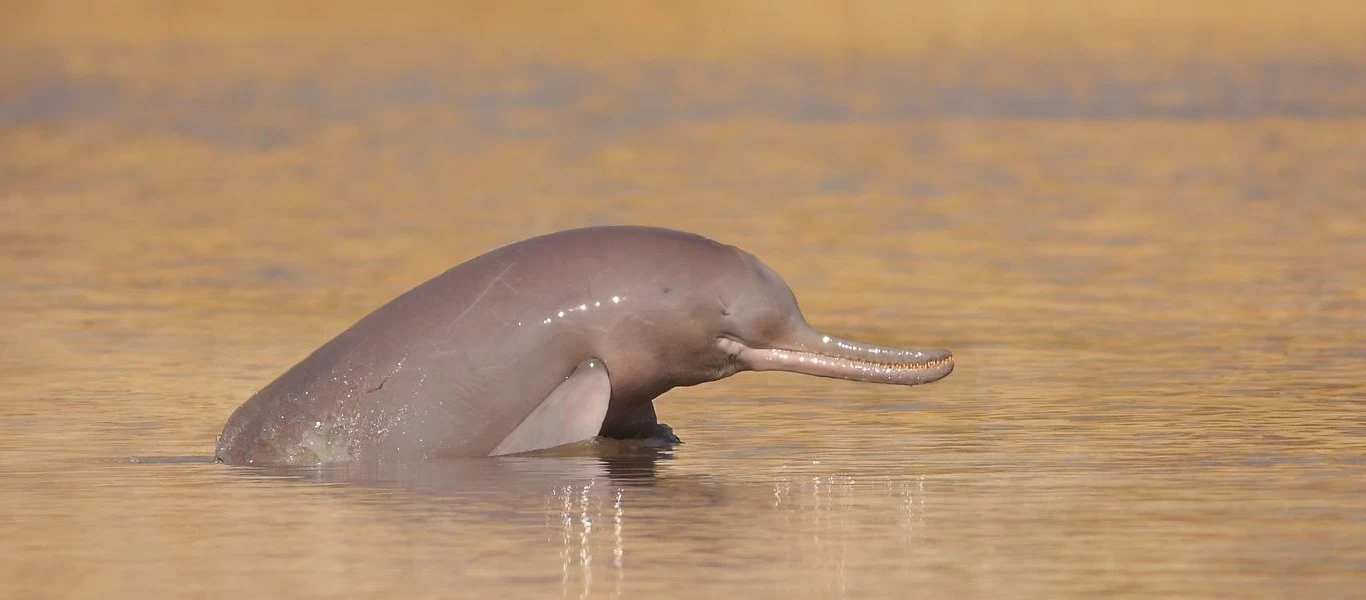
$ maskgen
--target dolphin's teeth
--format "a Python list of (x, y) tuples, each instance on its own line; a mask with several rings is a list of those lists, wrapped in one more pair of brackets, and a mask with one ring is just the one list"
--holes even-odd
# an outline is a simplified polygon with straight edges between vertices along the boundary
[(895, 369), (931, 369), (940, 367), (953, 362), (953, 358), (938, 359), (918, 362), (898, 361), (878, 361), (862, 359), (839, 357), (850, 362)]

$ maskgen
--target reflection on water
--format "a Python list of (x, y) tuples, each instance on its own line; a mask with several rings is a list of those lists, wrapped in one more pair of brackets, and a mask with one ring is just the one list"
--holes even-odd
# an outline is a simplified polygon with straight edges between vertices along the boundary
[(229, 472), (252, 478), (266, 477), (307, 483), (340, 484), (363, 487), (399, 487), (437, 495), (475, 494), (492, 490), (508, 490), (524, 485), (530, 493), (556, 489), (565, 484), (602, 479), (621, 485), (646, 483), (654, 479), (658, 462), (672, 459), (672, 450), (639, 446), (631, 442), (604, 439), (574, 444), (544, 451), (488, 460), (451, 459), (416, 462), (364, 462), (329, 465), (323, 467), (247, 466), (226, 468)]
[[(826, 536), (804, 532), (817, 531), (847, 531), (860, 524), (856, 512), (870, 513), (888, 522), (897, 521), (895, 531), (882, 530), (879, 535), (894, 537), (903, 548), (910, 549), (916, 524), (924, 519), (924, 478), (916, 482), (885, 482), (861, 494), (856, 490), (857, 482), (851, 478), (835, 476), (771, 483), (772, 506), (761, 508), (780, 516), (772, 521), (771, 543), (785, 546), (786, 560), (750, 565), (754, 568), (779, 569), (800, 568), (807, 583), (817, 587), (805, 587), (805, 592), (823, 595), (846, 595), (860, 584), (850, 582), (847, 559), (851, 546), (861, 543), (857, 536)], [(584, 483), (565, 485), (550, 492), (546, 525), (551, 543), (560, 543), (563, 566), (561, 585), (562, 597), (622, 596), (630, 566), (641, 561), (627, 549), (652, 540), (637, 539), (649, 523), (638, 523), (632, 502), (641, 492), (629, 486), (605, 486), (597, 479)], [(880, 506), (872, 511), (858, 511), (856, 507), (870, 499)], [(690, 588), (709, 588), (714, 582), (689, 583)], [(887, 499), (902, 500), (900, 505)], [(742, 565), (716, 564), (720, 567)], [(715, 591), (724, 593), (724, 585)]]
[[(609, 568), (612, 576), (611, 597), (621, 597), (625, 548), (623, 537), (624, 510), (622, 500), (623, 490), (618, 487), (610, 500), (610, 510), (603, 510), (601, 499), (593, 491), (596, 481), (576, 486), (566, 485), (552, 493), (552, 498), (562, 501), (558, 507), (560, 511), (558, 523), (547, 517), (547, 529), (552, 532), (559, 530), (562, 547), (560, 554), (563, 562), (562, 597), (588, 597), (593, 590), (594, 549), (591, 540), (595, 518), (610, 515), (610, 542), (606, 545), (611, 557)], [(599, 531), (604, 530), (606, 523), (599, 522)]]
[[(551, 7), (337, 3), (328, 12), (254, 1), (208, 8), (20, 2), (1, 23), (0, 120), (0, 534), (0, 577), (13, 597), (318, 596), (807, 597), (1180, 595), (1334, 597), (1358, 593), (1366, 560), (1366, 154), (1366, 3), (1250, 1), (1233, 13), (1214, 3), (909, 3), (869, 1), (640, 9), (588, 2), (562, 12)], [(499, 460), (303, 469), (245, 469), (203, 462), (231, 409), (364, 313), (453, 264), (501, 244), (561, 228), (626, 222), (694, 230), (754, 252), (790, 282), (813, 326), (854, 338), (955, 351), (955, 374), (928, 387), (892, 388), (765, 373), (669, 392), (657, 407), (686, 444), (663, 450), (599, 443)]]

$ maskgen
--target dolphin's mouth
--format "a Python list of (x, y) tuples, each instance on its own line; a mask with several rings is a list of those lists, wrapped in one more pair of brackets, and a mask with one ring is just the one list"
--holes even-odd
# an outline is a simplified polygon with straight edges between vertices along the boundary
[(776, 343), (769, 347), (752, 347), (740, 341), (724, 337), (718, 339), (718, 346), (731, 355), (745, 368), (758, 371), (775, 370), (802, 373), (810, 375), (860, 381), (904, 385), (917, 385), (935, 381), (949, 375), (954, 367), (953, 354), (946, 350), (885, 347), (831, 337), (807, 330), (799, 333), (788, 343)]

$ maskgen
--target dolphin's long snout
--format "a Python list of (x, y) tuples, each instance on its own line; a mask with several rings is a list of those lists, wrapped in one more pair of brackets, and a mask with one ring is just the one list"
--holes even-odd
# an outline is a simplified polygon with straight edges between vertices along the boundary
[(803, 326), (782, 340), (775, 340), (768, 348), (752, 348), (745, 346), (736, 353), (737, 358), (749, 369), (758, 371), (773, 370), (794, 372), (817, 376), (859, 381), (905, 385), (915, 385), (933, 382), (950, 374), (954, 367), (953, 354), (947, 350), (887, 347), (829, 336)]

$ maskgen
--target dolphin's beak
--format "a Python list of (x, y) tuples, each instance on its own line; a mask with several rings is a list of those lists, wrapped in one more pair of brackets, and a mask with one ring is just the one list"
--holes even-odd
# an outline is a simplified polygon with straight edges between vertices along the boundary
[(915, 385), (933, 382), (950, 374), (954, 367), (953, 357), (950, 351), (939, 349), (916, 349), (887, 347), (842, 339), (822, 334), (806, 326), (801, 327), (762, 348), (749, 347), (743, 343), (727, 339), (722, 343), (745, 368), (757, 371), (776, 370), (857, 381), (906, 385)]

